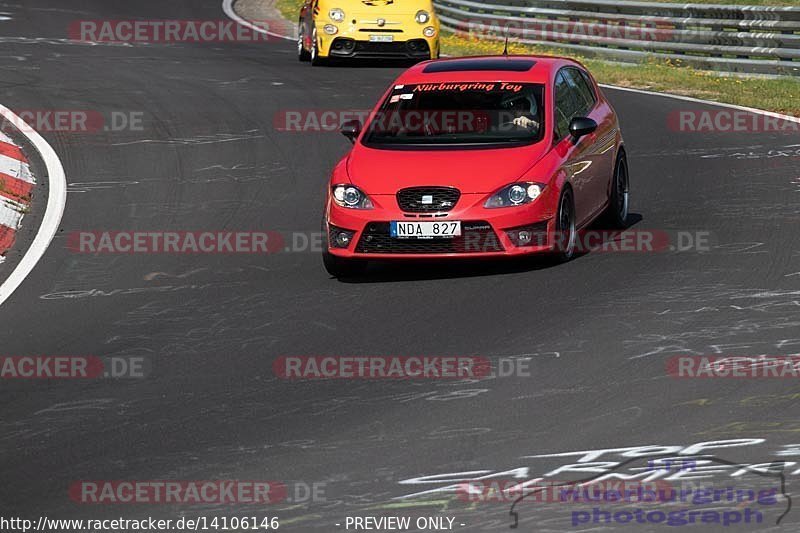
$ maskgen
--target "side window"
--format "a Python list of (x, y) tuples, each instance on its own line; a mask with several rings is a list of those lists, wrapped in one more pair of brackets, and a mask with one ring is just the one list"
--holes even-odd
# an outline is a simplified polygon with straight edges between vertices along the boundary
[(595, 105), (595, 98), (590, 86), (587, 82), (580, 70), (573, 68), (567, 68), (562, 71), (568, 84), (575, 94), (578, 103), (577, 114), (574, 116), (586, 116)]
[(591, 98), (592, 108), (597, 102), (597, 97), (595, 91), (594, 85), (589, 76), (587, 72), (580, 70), (580, 75), (584, 83)]
[(565, 69), (557, 74), (555, 82), (555, 136), (557, 140), (564, 138), (568, 133), (568, 129), (570, 121), (575, 115), (577, 104), (574, 93), (564, 75)]

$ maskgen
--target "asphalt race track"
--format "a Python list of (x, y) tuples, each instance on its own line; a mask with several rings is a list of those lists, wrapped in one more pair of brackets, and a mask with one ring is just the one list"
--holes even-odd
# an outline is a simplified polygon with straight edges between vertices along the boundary
[[(69, 192), (61, 229), (39, 265), (0, 310), (2, 355), (56, 354), (145, 357), (152, 367), (145, 379), (7, 380), (0, 384), (0, 504), (3, 516), (78, 518), (278, 515), (283, 531), (343, 531), (347, 515), (453, 516), (456, 531), (506, 531), (512, 521), (507, 504), (470, 504), (433, 493), (422, 498), (396, 499), (448, 484), (400, 482), (438, 474), (530, 468), (528, 479), (580, 460), (581, 456), (529, 458), (534, 455), (654, 445), (683, 447), (734, 439), (766, 439), (746, 445), (706, 448), (703, 452), (741, 465), (800, 460), (797, 409), (800, 387), (791, 379), (680, 380), (667, 376), (664, 362), (673, 355), (800, 354), (800, 153), (796, 134), (677, 133), (667, 127), (670, 112), (720, 108), (663, 97), (605, 89), (621, 118), (630, 163), (634, 228), (710, 234), (710, 249), (645, 253), (587, 253), (560, 267), (544, 261), (372, 266), (365, 277), (338, 281), (327, 276), (318, 252), (307, 249), (269, 255), (79, 254), (66, 249), (69, 232), (111, 230), (272, 230), (288, 235), (318, 233), (328, 173), (350, 145), (339, 133), (275, 131), (274, 116), (292, 109), (361, 109), (371, 106), (401, 69), (375, 66), (317, 68), (298, 62), (293, 42), (90, 45), (69, 41), (68, 26), (79, 19), (225, 19), (219, 0), (17, 0), (0, 4), (11, 20), (0, 22), (0, 103), (12, 109), (79, 109), (144, 112), (144, 130), (94, 133), (42, 132), (65, 166)], [(273, 375), (272, 362), (283, 355), (469, 355), (526, 360), (531, 375), (466, 381), (281, 380)], [(162, 480), (263, 479), (324, 487), (324, 498), (270, 506), (77, 504), (67, 491), (77, 480)], [(569, 507), (524, 505), (519, 509), (520, 531), (600, 531), (598, 524), (572, 525)], [(776, 526), (784, 501), (747, 530), (797, 531), (800, 511), (792, 511)], [(776, 479), (726, 473), (719, 483), (777, 485)], [(800, 465), (786, 465), (786, 492), (800, 491)], [(610, 525), (603, 530), (664, 531), (666, 525)], [(734, 527), (694, 526), (693, 531), (728, 531)], [(38, 196), (30, 220), (40, 215), (45, 199)], [(622, 461), (614, 451), (592, 461)]]

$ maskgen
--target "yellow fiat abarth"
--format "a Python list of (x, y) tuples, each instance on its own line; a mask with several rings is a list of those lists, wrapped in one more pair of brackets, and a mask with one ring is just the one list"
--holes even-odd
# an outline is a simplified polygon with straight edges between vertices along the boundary
[(434, 12), (431, 0), (305, 0), (300, 12), (298, 31), (298, 53), (300, 61), (310, 61), (314, 65), (318, 65), (329, 59), (368, 58), (419, 60), (436, 59), (439, 55), (439, 22)]

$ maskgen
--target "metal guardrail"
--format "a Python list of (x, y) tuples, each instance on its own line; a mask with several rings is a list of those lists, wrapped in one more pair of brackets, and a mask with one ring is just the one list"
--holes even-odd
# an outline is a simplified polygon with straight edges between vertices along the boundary
[(443, 28), (482, 39), (503, 40), (507, 31), (511, 41), (552, 46), (594, 57), (601, 57), (621, 61), (637, 61), (649, 57), (671, 60), (675, 63), (689, 65), (699, 68), (732, 72), (800, 76), (800, 7), (741, 6), (706, 4), (676, 4), (606, 0), (433, 0)]

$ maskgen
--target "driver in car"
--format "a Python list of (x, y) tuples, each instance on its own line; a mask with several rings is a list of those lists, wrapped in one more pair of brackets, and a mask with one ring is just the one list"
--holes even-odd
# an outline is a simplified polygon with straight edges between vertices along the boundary
[(508, 112), (514, 117), (510, 123), (518, 127), (526, 129), (533, 133), (537, 133), (540, 125), (538, 110), (538, 106), (534, 97), (528, 94), (523, 94), (519, 95), (514, 95), (502, 103), (503, 109)]

